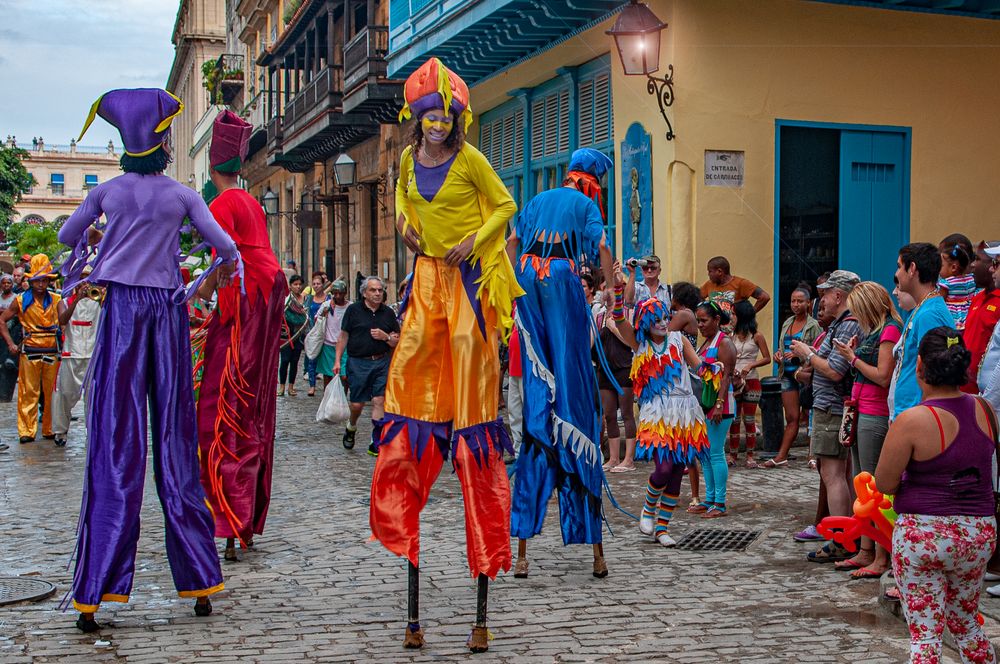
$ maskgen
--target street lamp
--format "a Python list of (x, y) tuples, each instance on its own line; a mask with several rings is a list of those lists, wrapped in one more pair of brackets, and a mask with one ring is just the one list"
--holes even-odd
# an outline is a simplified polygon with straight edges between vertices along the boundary
[(278, 195), (268, 187), (262, 198), (262, 204), (267, 216), (274, 216), (278, 215)]
[(629, 4), (622, 9), (611, 30), (606, 31), (614, 40), (625, 75), (645, 75), (647, 79), (647, 93), (656, 96), (663, 117), (668, 127), (666, 139), (671, 141), (675, 136), (665, 109), (673, 104), (673, 65), (669, 65), (666, 77), (656, 77), (651, 75), (659, 70), (659, 57), (661, 32), (668, 27), (649, 8), (646, 4), (635, 0), (630, 0)]
[(349, 187), (354, 185), (356, 180), (356, 162), (345, 152), (339, 155), (334, 163), (334, 176), (337, 185), (341, 187)]

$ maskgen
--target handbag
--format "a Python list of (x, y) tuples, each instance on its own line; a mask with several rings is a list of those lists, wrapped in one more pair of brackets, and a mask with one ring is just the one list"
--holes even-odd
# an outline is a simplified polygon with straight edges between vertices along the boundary
[(317, 312), (315, 323), (306, 336), (304, 343), (304, 349), (306, 356), (309, 360), (314, 360), (319, 357), (324, 345), (327, 314), (329, 310), (329, 306), (324, 303)]
[(854, 446), (857, 442), (858, 412), (857, 401), (853, 399), (845, 399), (844, 403), (842, 419), (839, 432), (839, 441), (842, 446), (849, 448)]

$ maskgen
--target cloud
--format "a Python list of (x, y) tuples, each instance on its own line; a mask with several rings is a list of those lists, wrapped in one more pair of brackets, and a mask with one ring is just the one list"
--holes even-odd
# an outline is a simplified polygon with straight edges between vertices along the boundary
[[(5, 49), (3, 66), (0, 70), (0, 89), (19, 90), (19, 95), (0, 95), (0, 136), (10, 133), (20, 136), (42, 135), (51, 143), (66, 143), (78, 133), (88, 108), (101, 93), (117, 87), (163, 87), (175, 53), (170, 41), (178, 4), (178, 0), (89, 0), (83, 10), (78, 2), (67, 0), (0, 0), (0, 12), (5, 15), (0, 40), (17, 41), (17, 49)], [(103, 145), (110, 139), (120, 142), (117, 132), (105, 123), (96, 121), (83, 141), (88, 144)]]

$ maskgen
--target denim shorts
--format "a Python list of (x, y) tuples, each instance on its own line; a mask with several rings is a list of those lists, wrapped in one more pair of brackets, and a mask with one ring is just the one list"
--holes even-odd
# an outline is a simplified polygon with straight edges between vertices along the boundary
[(349, 399), (351, 403), (368, 403), (375, 397), (383, 397), (385, 392), (388, 372), (392, 355), (388, 354), (376, 360), (365, 357), (347, 357), (347, 377), (349, 393)]

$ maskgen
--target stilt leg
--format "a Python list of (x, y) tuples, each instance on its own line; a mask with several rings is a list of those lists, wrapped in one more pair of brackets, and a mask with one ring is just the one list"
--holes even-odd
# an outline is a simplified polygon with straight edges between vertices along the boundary
[(608, 568), (603, 555), (603, 545), (600, 543), (593, 545), (594, 556), (593, 571), (593, 576), (597, 578), (604, 578), (609, 575)]
[(419, 568), (411, 563), (408, 563), (408, 622), (404, 638), (404, 648), (421, 648), (424, 644), (423, 632), (419, 623)]
[(524, 539), (518, 539), (518, 551), (514, 574), (514, 578), (528, 578), (528, 561), (526, 557), (526, 545), (527, 541)]
[(94, 618), (94, 613), (80, 613), (80, 614), (76, 622), (76, 627), (85, 633), (90, 633), (100, 630), (101, 626)]
[[(474, 653), (480, 653), (488, 650), (488, 633), (486, 625), (487, 617), (488, 587), (489, 580), (485, 574), (479, 574), (478, 581), (476, 623), (468, 642), (469, 649)], [(521, 539), (521, 544), (525, 541)]]
[(226, 546), (224, 554), (224, 559), (227, 561), (238, 561), (235, 545), (235, 538), (227, 538), (226, 542)]

